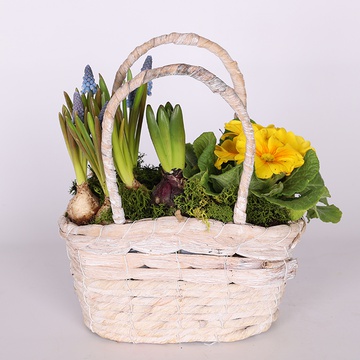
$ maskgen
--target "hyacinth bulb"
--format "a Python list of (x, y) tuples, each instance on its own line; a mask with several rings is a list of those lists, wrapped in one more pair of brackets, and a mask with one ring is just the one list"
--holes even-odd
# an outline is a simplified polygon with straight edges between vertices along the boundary
[(94, 78), (92, 70), (89, 64), (85, 68), (84, 73), (82, 86), (81, 91), (82, 94), (86, 94), (91, 91), (94, 95), (96, 93), (97, 89), (97, 85)]
[(184, 185), (184, 181), (183, 174), (181, 169), (176, 169), (168, 173), (163, 173), (162, 178), (160, 182), (154, 189), (152, 193), (152, 197), (155, 204), (164, 204), (170, 207), (174, 207), (174, 198), (179, 195), (183, 192)]
[(77, 190), (76, 194), (70, 201), (67, 208), (67, 215), (71, 221), (78, 225), (82, 225), (90, 223), (94, 218), (100, 208), (100, 204), (98, 199), (91, 191), (87, 183), (86, 182), (77, 186)]

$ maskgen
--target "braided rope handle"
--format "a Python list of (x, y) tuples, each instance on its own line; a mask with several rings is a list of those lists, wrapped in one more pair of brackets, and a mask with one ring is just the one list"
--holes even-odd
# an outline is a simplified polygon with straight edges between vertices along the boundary
[(132, 91), (154, 79), (171, 75), (187, 75), (205, 84), (212, 92), (217, 93), (228, 103), (242, 122), (244, 133), (246, 137), (246, 146), (245, 159), (243, 163), (243, 171), (239, 185), (238, 196), (234, 209), (234, 224), (246, 224), (246, 210), (248, 191), (253, 170), (255, 147), (255, 143), (253, 131), (249, 116), (243, 103), (240, 99), (235, 90), (227, 85), (213, 74), (201, 67), (184, 64), (174, 64), (158, 68), (143, 71), (131, 80), (120, 87), (114, 92), (106, 108), (103, 121), (102, 146), (102, 153), (107, 186), (108, 188), (110, 201), (113, 213), (113, 219), (116, 224), (121, 224), (125, 222), (125, 215), (123, 210), (121, 197), (118, 192), (115, 170), (112, 153), (112, 135), (114, 123), (114, 118), (116, 110), (120, 104), (128, 95)]
[(126, 77), (128, 71), (135, 62), (137, 60), (151, 49), (165, 44), (169, 44), (193, 46), (206, 49), (217, 56), (223, 63), (231, 78), (235, 91), (246, 108), (246, 93), (244, 80), (243, 76), (238, 67), (237, 62), (232, 59), (226, 50), (216, 43), (210, 40), (193, 33), (175, 33), (168, 34), (153, 38), (137, 47), (130, 53), (128, 57), (119, 68), (116, 74), (112, 89), (113, 93), (122, 85)]

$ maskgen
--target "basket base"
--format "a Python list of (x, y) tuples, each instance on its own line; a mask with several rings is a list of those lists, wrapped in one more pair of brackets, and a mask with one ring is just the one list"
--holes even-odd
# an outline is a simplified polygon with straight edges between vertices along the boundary
[[(84, 316), (84, 322), (88, 329), (92, 331), (95, 334), (103, 338), (114, 341), (124, 343), (165, 344), (187, 343), (196, 342), (206, 343), (231, 342), (236, 342), (260, 334), (269, 330), (272, 324), (278, 318), (278, 310), (274, 315), (269, 317), (259, 324), (242, 327), (239, 325), (238, 329), (215, 328), (202, 330), (201, 328), (191, 329), (174, 328), (173, 331), (167, 331), (167, 333), (159, 332), (155, 331), (151, 334), (145, 331), (139, 331), (134, 329), (130, 331), (121, 331), (121, 325), (119, 325), (118, 332), (114, 332), (113, 327), (110, 332), (109, 329), (98, 324), (91, 324), (87, 316)], [(243, 321), (240, 319), (239, 323)]]
[[(267, 331), (278, 316), (278, 309), (287, 281), (295, 276), (298, 262), (291, 257), (291, 252), (304, 229), (304, 222), (271, 228), (262, 228), (214, 222), (208, 230), (204, 224), (194, 219), (188, 220), (186, 232), (183, 224), (172, 217), (120, 225), (107, 225), (75, 226), (62, 217), (60, 224), (61, 234), (66, 240), (67, 248), (74, 285), (81, 307), (85, 324), (91, 331), (104, 338), (119, 342), (155, 344), (201, 342), (205, 343), (238, 341)], [(144, 230), (151, 232), (144, 239)]]

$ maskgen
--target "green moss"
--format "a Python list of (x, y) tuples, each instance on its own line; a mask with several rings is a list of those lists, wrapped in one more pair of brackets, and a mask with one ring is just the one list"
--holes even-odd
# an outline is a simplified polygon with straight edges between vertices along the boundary
[(267, 227), (288, 223), (291, 219), (288, 210), (277, 205), (273, 204), (269, 202), (264, 198), (260, 198), (252, 194), (250, 194), (248, 198), (247, 209), (247, 222), (256, 225)]
[(223, 222), (226, 223), (233, 221), (233, 206), (232, 206), (221, 204), (211, 203), (213, 204), (210, 204), (207, 210), (208, 210), (208, 214), (209, 218), (218, 220)]
[(175, 210), (166, 206), (163, 204), (158, 205), (153, 203), (151, 197), (151, 191), (144, 187), (143, 186), (138, 189), (129, 189), (124, 186), (124, 184), (119, 184), (119, 192), (122, 198), (122, 203), (126, 217), (129, 220), (134, 221), (146, 218), (155, 218), (169, 215), (173, 215)]
[(162, 176), (160, 168), (152, 165), (148, 165), (144, 164), (143, 159), (144, 154), (140, 154), (139, 156), (138, 165), (134, 170), (134, 175), (137, 180), (143, 185), (147, 188), (150, 189), (154, 188), (154, 186), (160, 182)]
[(105, 225), (113, 223), (112, 210), (110, 205), (110, 201), (108, 200), (102, 205), (100, 209), (97, 213), (94, 220), (94, 223), (97, 224)]
[[(184, 193), (175, 198), (175, 203), (183, 215), (198, 218), (205, 222), (211, 219), (221, 221), (225, 223), (233, 221), (233, 211), (237, 198), (237, 187), (224, 188), (221, 193), (214, 195), (208, 194), (203, 186), (201, 186), (199, 179), (193, 178), (186, 181), (184, 188)], [(290, 221), (290, 217), (287, 210), (254, 195), (250, 194), (248, 198), (247, 215), (247, 222), (256, 225), (267, 227), (286, 223)]]
[(124, 184), (120, 183), (119, 186), (119, 192), (122, 198), (122, 205), (127, 219), (134, 221), (144, 218), (148, 218), (152, 216), (151, 209), (151, 193), (148, 189), (144, 187), (140, 187), (139, 189), (131, 189), (127, 188)]
[(169, 207), (164, 204), (151, 204), (152, 218), (157, 218), (165, 216), (170, 216), (174, 215), (176, 209), (174, 208)]
[(236, 201), (236, 187), (224, 189), (219, 195), (209, 195), (201, 184), (199, 179), (192, 178), (187, 180), (184, 187), (184, 193), (176, 197), (174, 201), (176, 205), (180, 210), (183, 215), (198, 218), (205, 222), (209, 219), (213, 219), (225, 222), (231, 222), (233, 217), (233, 207)]

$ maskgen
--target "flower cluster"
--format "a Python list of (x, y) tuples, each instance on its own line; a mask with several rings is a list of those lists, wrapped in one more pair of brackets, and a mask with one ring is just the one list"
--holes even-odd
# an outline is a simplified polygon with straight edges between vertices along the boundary
[(91, 94), (95, 94), (97, 90), (97, 85), (94, 78), (92, 70), (89, 64), (85, 68), (83, 79), (83, 81), (81, 91), (82, 94), (86, 94), (91, 91), (93, 93)]
[(80, 93), (77, 91), (75, 91), (73, 97), (73, 110), (72, 114), (73, 122), (75, 122), (75, 118), (77, 114), (81, 120), (84, 121), (84, 106), (81, 97)]
[[(283, 128), (276, 128), (273, 124), (266, 127), (254, 123), (253, 127), (256, 147), (254, 164), (256, 176), (261, 179), (267, 179), (271, 177), (275, 174), (281, 174), (290, 175), (294, 169), (301, 167), (304, 163), (304, 157), (306, 153), (311, 147), (310, 142), (292, 132), (288, 132)], [(221, 138), (220, 145), (216, 145), (215, 152), (217, 159), (215, 165), (219, 170), (224, 162), (235, 161), (238, 165), (244, 161), (246, 140), (242, 125), (240, 121), (236, 119), (225, 124), (225, 132)]]

